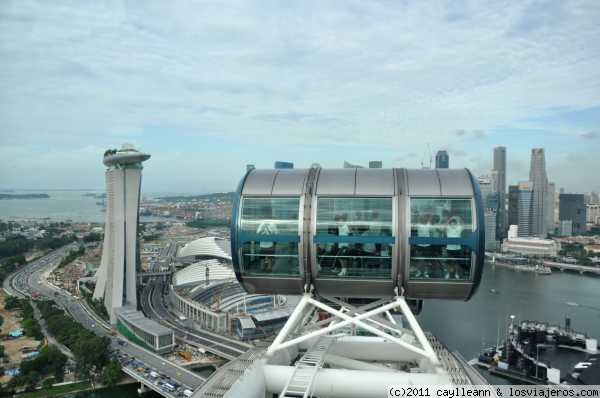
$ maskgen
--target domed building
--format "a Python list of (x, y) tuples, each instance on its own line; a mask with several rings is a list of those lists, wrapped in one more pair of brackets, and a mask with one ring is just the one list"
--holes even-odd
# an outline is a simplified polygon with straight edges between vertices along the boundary
[(285, 323), (292, 309), (287, 306), (285, 297), (277, 295), (251, 294), (246, 293), (236, 279), (231, 260), (229, 240), (215, 237), (205, 237), (187, 243), (177, 251), (178, 261), (188, 265), (174, 273), (170, 289), (170, 298), (173, 308), (178, 311), (182, 320), (188, 320), (194, 328), (233, 335), (243, 340), (268, 337), (274, 333)]

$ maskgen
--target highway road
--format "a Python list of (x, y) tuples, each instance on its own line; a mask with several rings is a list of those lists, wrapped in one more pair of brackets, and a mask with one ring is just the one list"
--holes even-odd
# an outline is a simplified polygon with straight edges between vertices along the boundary
[(176, 338), (190, 345), (199, 347), (227, 359), (232, 360), (248, 350), (251, 346), (241, 342), (236, 342), (209, 332), (200, 331), (183, 326), (175, 315), (171, 313), (166, 304), (166, 298), (162, 294), (166, 284), (158, 278), (151, 281), (147, 284), (142, 292), (141, 297), (142, 309), (147, 316), (157, 321), (174, 330)]
[(57, 305), (66, 311), (78, 322), (99, 336), (110, 337), (112, 349), (135, 359), (159, 373), (177, 381), (185, 387), (195, 390), (205, 382), (205, 378), (179, 366), (151, 352), (132, 344), (127, 344), (123, 346), (119, 343), (120, 339), (111, 335), (109, 326), (83, 305), (82, 301), (69, 293), (47, 282), (44, 276), (50, 272), (70, 250), (76, 248), (76, 245), (68, 245), (26, 265), (5, 279), (3, 287), (8, 294), (24, 297), (39, 295), (55, 301)]
[[(167, 302), (167, 297), (162, 293), (166, 291), (167, 285), (163, 278), (158, 277), (154, 278), (150, 278), (140, 295), (140, 299), (142, 310), (146, 316), (153, 319), (158, 322), (163, 324), (173, 330), (178, 340), (193, 346), (201, 348), (229, 360), (235, 359), (253, 346), (242, 342), (238, 342), (210, 332), (192, 329), (182, 323), (178, 317), (169, 310)], [(171, 264), (177, 253), (177, 241), (171, 239), (168, 244), (161, 249), (158, 260), (149, 266), (149, 271), (151, 272), (159, 270), (161, 264)]]

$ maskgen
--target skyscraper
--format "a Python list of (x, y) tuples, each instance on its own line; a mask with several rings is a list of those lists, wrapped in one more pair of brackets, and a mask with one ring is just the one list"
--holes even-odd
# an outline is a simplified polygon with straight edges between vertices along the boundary
[(496, 224), (498, 203), (497, 199), (498, 195), (494, 190), (492, 179), (486, 176), (482, 176), (477, 180), (479, 181), (482, 197), (484, 204), (485, 232), (485, 251), (497, 251), (498, 243), (496, 240)]
[(503, 146), (494, 147), (493, 162), (493, 170), (492, 170), (495, 183), (494, 191), (498, 193), (498, 201), (499, 205), (497, 213), (496, 232), (497, 237), (501, 239), (506, 237), (506, 233), (508, 228), (507, 224), (506, 203), (506, 148)]
[(546, 209), (545, 213), (546, 225), (546, 232), (554, 232), (555, 228), (555, 184), (550, 182), (549, 181), (546, 197)]
[(572, 220), (572, 231), (573, 235), (580, 235), (586, 232), (586, 206), (584, 202), (584, 194), (568, 194), (560, 194), (559, 199), (559, 218), (561, 221), (566, 220)]
[(531, 182), (520, 182), (518, 186), (518, 237), (525, 237), (532, 236), (533, 218), (533, 188)]
[(532, 182), (532, 221), (530, 233), (535, 236), (545, 237), (547, 232), (547, 222), (548, 202), (547, 198), (548, 192), (548, 181), (546, 171), (545, 157), (543, 148), (534, 148), (531, 153), (530, 174), (529, 180)]
[(435, 167), (441, 169), (445, 169), (449, 168), (449, 156), (446, 150), (439, 150), (436, 155), (435, 163)]
[(105, 175), (107, 196), (106, 201), (107, 205), (103, 247), (101, 263), (96, 275), (97, 280), (93, 299), (103, 299), (112, 324), (116, 323), (118, 310), (122, 307), (127, 306), (137, 307), (136, 283), (138, 256), (137, 236), (139, 203), (140, 195), (142, 162), (150, 158), (149, 154), (142, 153), (136, 150), (131, 145), (125, 144), (118, 150), (107, 150), (104, 155), (103, 162), (107, 168)]
[(519, 203), (519, 185), (510, 185), (508, 192), (508, 225), (518, 225)]
[(247, 164), (246, 167), (246, 171), (249, 171), (255, 169), (255, 165), (253, 164)]
[(382, 161), (369, 161), (369, 168), (382, 168)]

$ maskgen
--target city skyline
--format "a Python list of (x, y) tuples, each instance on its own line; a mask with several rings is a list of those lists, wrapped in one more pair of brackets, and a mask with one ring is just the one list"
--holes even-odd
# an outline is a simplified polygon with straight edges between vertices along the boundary
[(0, 189), (102, 188), (102, 175), (92, 160), (115, 142), (129, 142), (155, 155), (143, 191), (225, 191), (235, 188), (248, 162), (265, 169), (280, 157), (305, 167), (316, 161), (327, 167), (341, 167), (343, 160), (365, 165), (372, 159), (382, 160), (385, 167), (417, 168), (438, 150), (448, 150), (453, 167), (469, 167), (477, 176), (490, 170), (490, 149), (500, 145), (508, 147), (507, 183), (527, 179), (530, 148), (545, 147), (549, 173), (558, 186), (574, 192), (600, 190), (600, 182), (593, 171), (600, 168), (600, 159), (594, 155), (600, 146), (600, 9), (595, 1), (569, 5), (522, 2), (509, 7), (492, 3), (429, 5), (340, 4), (263, 5), (248, 3), (226, 7), (206, 5), (135, 7), (108, 7), (98, 4), (7, 3), (0, 15), (0, 36), (8, 38), (0, 48), (0, 57), (11, 61), (0, 65), (0, 171)]

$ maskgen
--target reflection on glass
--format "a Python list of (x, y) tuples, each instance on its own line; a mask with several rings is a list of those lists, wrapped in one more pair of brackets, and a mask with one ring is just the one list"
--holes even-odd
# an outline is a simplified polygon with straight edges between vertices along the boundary
[(244, 275), (262, 275), (285, 276), (296, 276), (300, 274), (298, 255), (298, 244), (291, 242), (269, 242), (274, 244), (270, 247), (262, 247), (260, 242), (245, 242), (242, 246), (242, 270)]
[(281, 234), (298, 234), (299, 198), (244, 198), (243, 203), (241, 219), (241, 230), (245, 232), (254, 232), (260, 234), (272, 235)]
[(471, 247), (464, 244), (466, 239), (470, 238), (474, 230), (471, 199), (433, 198), (412, 198), (411, 203), (411, 246), (410, 279), (421, 279), (467, 280), (471, 278)]
[(242, 240), (241, 257), (242, 272), (247, 275), (299, 275), (300, 271), (299, 267), (298, 250), (299, 198), (273, 198), (244, 198), (242, 206), (241, 223)]
[(319, 266), (319, 276), (328, 277), (376, 279), (389, 279), (391, 276), (391, 260), (392, 244), (373, 244), (373, 250), (369, 250), (363, 243), (348, 244), (340, 247), (340, 243), (324, 243), (322, 244), (317, 244), (317, 259)]
[(375, 279), (391, 277), (391, 262), (392, 246), (394, 241), (392, 230), (392, 198), (334, 198), (320, 197), (317, 203), (316, 234), (315, 239), (317, 260), (319, 271), (319, 276), (339, 278), (358, 278)]
[(337, 230), (342, 230), (345, 235), (384, 236), (392, 236), (392, 198), (324, 198), (322, 197), (318, 199), (317, 214), (317, 235), (322, 234), (337, 234)]

